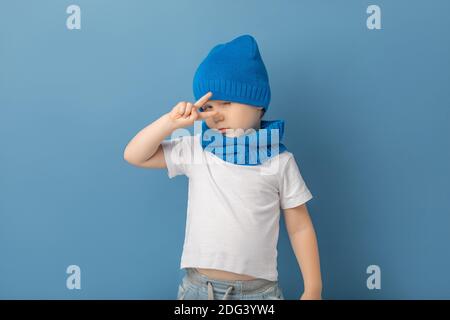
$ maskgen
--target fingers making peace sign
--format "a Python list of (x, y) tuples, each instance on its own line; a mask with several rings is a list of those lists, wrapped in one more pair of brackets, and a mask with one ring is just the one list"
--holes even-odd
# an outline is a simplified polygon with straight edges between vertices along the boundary
[(175, 128), (180, 128), (189, 126), (193, 125), (194, 121), (201, 119), (206, 119), (218, 113), (215, 111), (207, 111), (199, 112), (198, 109), (202, 107), (212, 96), (212, 92), (209, 92), (202, 96), (199, 100), (193, 104), (189, 102), (182, 101), (175, 105), (169, 113), (169, 119), (172, 121)]

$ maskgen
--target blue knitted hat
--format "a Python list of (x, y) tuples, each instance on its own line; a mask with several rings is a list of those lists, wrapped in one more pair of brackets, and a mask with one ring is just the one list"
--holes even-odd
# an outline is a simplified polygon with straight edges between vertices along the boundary
[(260, 54), (256, 40), (250, 35), (246, 34), (238, 37), (229, 42), (216, 45), (198, 67), (194, 76), (193, 83), (193, 90), (196, 101), (209, 91), (213, 93), (212, 100), (222, 100), (248, 104), (257, 107), (263, 107), (267, 112), (271, 97), (268, 75)]

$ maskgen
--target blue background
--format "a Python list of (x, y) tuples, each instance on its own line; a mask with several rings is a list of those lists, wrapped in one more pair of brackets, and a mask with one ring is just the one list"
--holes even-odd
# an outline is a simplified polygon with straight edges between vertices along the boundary
[[(270, 77), (273, 98), (265, 119), (286, 119), (285, 143), (294, 154), (304, 178), (314, 197), (308, 204), (319, 242), (324, 286), (323, 299), (413, 299), (450, 298), (449, 216), (450, 162), (450, 42), (449, 1), (260, 1), (2, 1), (0, 12), (0, 298), (25, 299), (174, 299), (184, 271), (178, 270), (183, 242), (187, 193), (187, 177), (168, 179), (166, 170), (136, 168), (123, 160), (123, 151), (131, 137), (182, 100), (193, 101), (192, 78), (199, 63), (213, 46), (249, 32), (256, 38)], [(279, 248), (279, 281), (287, 299), (298, 299), (303, 289), (302, 278), (282, 220)], [(366, 29), (367, 8), (371, 3), (381, 6), (382, 30)], [(81, 290), (66, 289), (66, 268), (73, 263), (81, 267)], [(67, 8), (71, 3), (81, 6), (81, 30), (66, 29)], [(366, 268), (373, 263), (381, 267), (381, 290), (368, 290)]]

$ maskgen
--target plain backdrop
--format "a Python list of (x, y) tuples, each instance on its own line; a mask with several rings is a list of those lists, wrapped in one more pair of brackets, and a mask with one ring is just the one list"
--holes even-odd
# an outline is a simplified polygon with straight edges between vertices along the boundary
[[(411, 299), (450, 298), (449, 216), (450, 162), (450, 84), (449, 1), (432, 1), (287, 1), (218, 1), (214, 0), (168, 1), (55, 1), (47, 1), (3, 1), (0, 6), (0, 299), (175, 299), (179, 282), (184, 274), (179, 268), (185, 229), (188, 178), (181, 176), (169, 180), (166, 170), (136, 168), (123, 160), (123, 151), (130, 138), (182, 100), (193, 101), (192, 80), (196, 68), (212, 47), (243, 34), (254, 35), (271, 79), (272, 99), (265, 120), (285, 119), (285, 143), (295, 157), (313, 197), (308, 206), (318, 237), (323, 277), (323, 299)], [(298, 299), (303, 289), (301, 274), (281, 217), (278, 264), (280, 285), (287, 299)], [(81, 30), (70, 30), (66, 28), (67, 7), (73, 3), (81, 7)], [(381, 7), (381, 30), (368, 30), (366, 8), (373, 3)], [(381, 290), (368, 290), (366, 268), (372, 264), (381, 268)], [(81, 267), (81, 290), (68, 290), (66, 284), (68, 265)]]

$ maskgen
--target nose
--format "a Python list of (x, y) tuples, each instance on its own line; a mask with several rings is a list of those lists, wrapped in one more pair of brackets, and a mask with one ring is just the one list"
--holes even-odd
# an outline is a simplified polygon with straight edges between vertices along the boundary
[(216, 121), (216, 123), (224, 120), (224, 117), (221, 111), (217, 111), (217, 113), (212, 117), (214, 121), (215, 123)]

